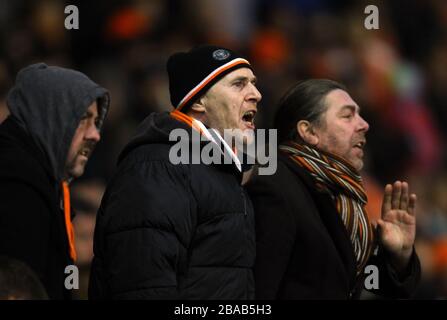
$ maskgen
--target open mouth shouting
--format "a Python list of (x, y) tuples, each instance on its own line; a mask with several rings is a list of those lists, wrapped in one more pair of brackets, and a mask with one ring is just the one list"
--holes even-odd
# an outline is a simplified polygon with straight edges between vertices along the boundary
[(254, 109), (253, 109), (245, 112), (242, 117), (242, 120), (246, 127), (253, 130), (255, 129), (254, 119), (257, 111)]
[(89, 148), (84, 148), (78, 153), (81, 155), (87, 158), (89, 158), (89, 157), (91, 153), (91, 149)]
[(363, 150), (366, 143), (366, 140), (361, 140), (363, 141), (360, 141), (354, 145), (355, 148), (359, 148), (359, 149)]
[(366, 141), (361, 141), (354, 145), (354, 147), (364, 150), (363, 149), (366, 143)]
[(357, 150), (360, 157), (363, 157), (364, 149), (366, 142), (366, 140), (362, 140), (358, 142), (352, 147), (356, 150)]

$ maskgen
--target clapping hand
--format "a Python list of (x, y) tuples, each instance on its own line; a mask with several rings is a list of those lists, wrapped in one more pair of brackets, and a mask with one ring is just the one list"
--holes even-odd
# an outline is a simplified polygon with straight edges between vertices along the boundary
[(390, 184), (386, 185), (384, 197), (382, 205), (381, 219), (378, 220), (379, 231), (379, 235), (381, 243), (390, 255), (392, 264), (399, 270), (404, 270), (408, 264), (409, 260), (411, 256), (415, 239), (416, 228), (415, 207), (417, 198), (415, 194), (409, 195), (409, 188), (408, 183), (397, 181), (392, 185)]

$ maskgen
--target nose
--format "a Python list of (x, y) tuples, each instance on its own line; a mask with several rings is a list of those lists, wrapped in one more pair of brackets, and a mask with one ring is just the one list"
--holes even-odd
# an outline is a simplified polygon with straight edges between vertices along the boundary
[(254, 84), (250, 84), (251, 88), (248, 98), (249, 100), (253, 100), (257, 103), (262, 100), (262, 96), (261, 94), (257, 88)]
[(91, 124), (88, 128), (84, 139), (96, 142), (99, 142), (101, 137), (98, 129), (95, 124)]
[(362, 131), (367, 132), (369, 129), (369, 125), (367, 121), (366, 123), (366, 119), (365, 121), (360, 115), (359, 118), (359, 131)]

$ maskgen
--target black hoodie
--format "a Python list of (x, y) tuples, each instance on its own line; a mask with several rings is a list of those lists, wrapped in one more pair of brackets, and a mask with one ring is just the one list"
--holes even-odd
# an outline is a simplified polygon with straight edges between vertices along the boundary
[(60, 187), (64, 172), (65, 164), (71, 142), (82, 116), (94, 101), (98, 101), (98, 111), (101, 124), (105, 117), (109, 106), (109, 93), (80, 72), (39, 63), (26, 67), (18, 73), (15, 85), (10, 91), (7, 98), (7, 104), (11, 114), (0, 126), (0, 253), (17, 258), (28, 264), (37, 274), (44, 284), (50, 298), (62, 299), (68, 296), (64, 289), (65, 267), (72, 263), (68, 254), (68, 244), (63, 213), (60, 206)]
[(94, 241), (94, 259), (92, 265), (89, 292), (89, 298), (100, 299), (250, 299), (254, 297), (254, 283), (252, 270), (255, 255), (254, 216), (252, 205), (245, 192), (240, 185), (241, 175), (234, 165), (174, 164), (169, 160), (169, 151), (175, 142), (169, 141), (170, 130), (181, 128), (191, 132), (187, 125), (174, 119), (167, 113), (159, 114), (153, 113), (141, 124), (135, 137), (124, 149), (120, 156), (118, 169), (108, 186), (98, 213)]

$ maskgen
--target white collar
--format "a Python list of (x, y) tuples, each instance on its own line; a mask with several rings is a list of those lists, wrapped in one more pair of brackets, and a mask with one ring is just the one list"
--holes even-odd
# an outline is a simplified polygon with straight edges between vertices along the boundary
[[(225, 149), (231, 157), (239, 171), (242, 172), (241, 162), (235, 153), (217, 130), (213, 130), (213, 134), (208, 130), (202, 122), (194, 118), (193, 119), (193, 120), (202, 131), (202, 132), (206, 138), (219, 146), (221, 142)], [(217, 138), (218, 139), (220, 143), (217, 143), (215, 138)], [(224, 154), (223, 150), (222, 152), (221, 150), (222, 154)]]

